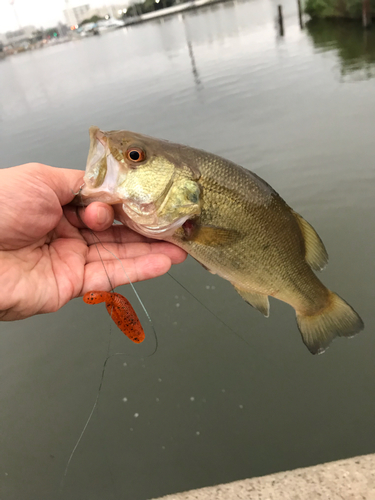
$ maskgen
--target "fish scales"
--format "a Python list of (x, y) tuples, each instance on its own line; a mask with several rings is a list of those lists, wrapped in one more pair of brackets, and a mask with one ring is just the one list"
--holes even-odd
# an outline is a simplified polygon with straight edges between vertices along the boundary
[(90, 130), (91, 143), (84, 180), (85, 184), (78, 199), (87, 204), (95, 200), (113, 204), (116, 218), (134, 230), (148, 237), (170, 241), (184, 249), (207, 269), (230, 281), (245, 300), (265, 315), (269, 314), (269, 295), (292, 305), (296, 312), (297, 322), (304, 342), (312, 354), (321, 353), (336, 336), (351, 336), (363, 329), (363, 322), (356, 312), (340, 297), (326, 288), (313, 271), (323, 269), (328, 260), (326, 249), (313, 227), (285, 203), (274, 189), (254, 173), (221, 157), (196, 149), (126, 131), (104, 132), (94, 126)]
[[(210, 155), (202, 161), (200, 182), (203, 192), (203, 206), (199, 222), (204, 226), (224, 227), (230, 231), (238, 231), (238, 235), (233, 235), (229, 245), (203, 245), (197, 240), (185, 240), (183, 230), (176, 232), (170, 240), (181, 246), (210, 270), (221, 269), (221, 275), (239, 287), (250, 288), (256, 292), (265, 293), (281, 299), (288, 294), (304, 291), (304, 298), (317, 308), (322, 308), (319, 299), (322, 292), (322, 285), (304, 259), (304, 241), (296, 220), (289, 207), (271, 187), (250, 172), (232, 163)], [(249, 228), (247, 232), (242, 231), (245, 227)], [(275, 228), (275, 219), (279, 222)]]

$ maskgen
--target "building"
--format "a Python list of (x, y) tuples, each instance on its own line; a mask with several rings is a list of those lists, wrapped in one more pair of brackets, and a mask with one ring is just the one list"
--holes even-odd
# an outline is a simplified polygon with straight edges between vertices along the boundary
[(27, 42), (34, 37), (34, 33), (37, 31), (34, 25), (30, 25), (21, 28), (14, 31), (9, 31), (4, 34), (0, 34), (0, 41), (4, 46), (11, 45), (15, 46), (24, 43), (22, 42)]
[(109, 16), (112, 18), (120, 18), (126, 11), (128, 7), (129, 3), (120, 3), (122, 4), (107, 5), (101, 6), (103, 7), (92, 8), (89, 10), (88, 15), (89, 18), (95, 15), (102, 17)]
[(114, 18), (120, 18), (125, 13), (127, 9), (128, 3), (124, 3), (113, 5), (107, 5), (100, 7), (90, 8), (89, 4), (82, 5), (74, 7), (69, 7), (69, 0), (65, 0), (67, 7), (63, 12), (68, 26), (72, 26), (79, 25), (83, 20), (88, 19), (94, 16), (98, 16), (103, 18), (107, 16)]
[(66, 0), (67, 8), (63, 12), (68, 26), (74, 26), (79, 24), (85, 19), (92, 17), (88, 13), (90, 9), (89, 4), (82, 5), (74, 7), (69, 7), (69, 0)]

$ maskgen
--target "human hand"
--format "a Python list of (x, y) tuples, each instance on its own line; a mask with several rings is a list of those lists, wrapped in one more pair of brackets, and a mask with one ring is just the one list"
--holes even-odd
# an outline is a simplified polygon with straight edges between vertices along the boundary
[[(37, 314), (56, 311), (72, 299), (92, 290), (110, 290), (107, 272), (113, 287), (128, 283), (127, 275), (132, 283), (166, 274), (172, 264), (183, 262), (187, 254), (179, 248), (169, 243), (150, 240), (121, 225), (112, 226), (114, 217), (112, 206), (101, 203), (92, 203), (88, 207), (79, 209), (79, 217), (75, 207), (65, 206), (72, 201), (83, 181), (83, 171), (56, 168), (36, 163), (0, 170), (0, 205), (1, 209), (0, 226), (0, 320), (18, 320)], [(87, 228), (94, 230), (104, 246), (120, 259), (121, 263), (99, 244)], [(121, 265), (126, 269), (126, 276)]]

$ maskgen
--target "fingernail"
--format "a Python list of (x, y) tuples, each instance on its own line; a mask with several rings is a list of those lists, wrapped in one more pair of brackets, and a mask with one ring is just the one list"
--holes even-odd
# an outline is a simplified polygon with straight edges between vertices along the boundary
[(97, 220), (98, 224), (103, 225), (107, 222), (108, 218), (108, 214), (106, 209), (103, 207), (99, 207), (97, 211)]

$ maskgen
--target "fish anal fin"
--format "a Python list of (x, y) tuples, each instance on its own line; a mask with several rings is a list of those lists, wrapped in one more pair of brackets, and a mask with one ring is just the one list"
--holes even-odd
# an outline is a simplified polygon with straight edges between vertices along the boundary
[(305, 259), (312, 269), (318, 271), (323, 270), (328, 262), (328, 255), (325, 247), (322, 241), (313, 227), (301, 216), (297, 212), (292, 211), (301, 230), (304, 239), (305, 247)]
[(266, 317), (269, 317), (269, 300), (267, 295), (262, 294), (255, 292), (243, 290), (238, 288), (239, 287), (234, 286), (236, 290), (246, 302), (259, 311)]

